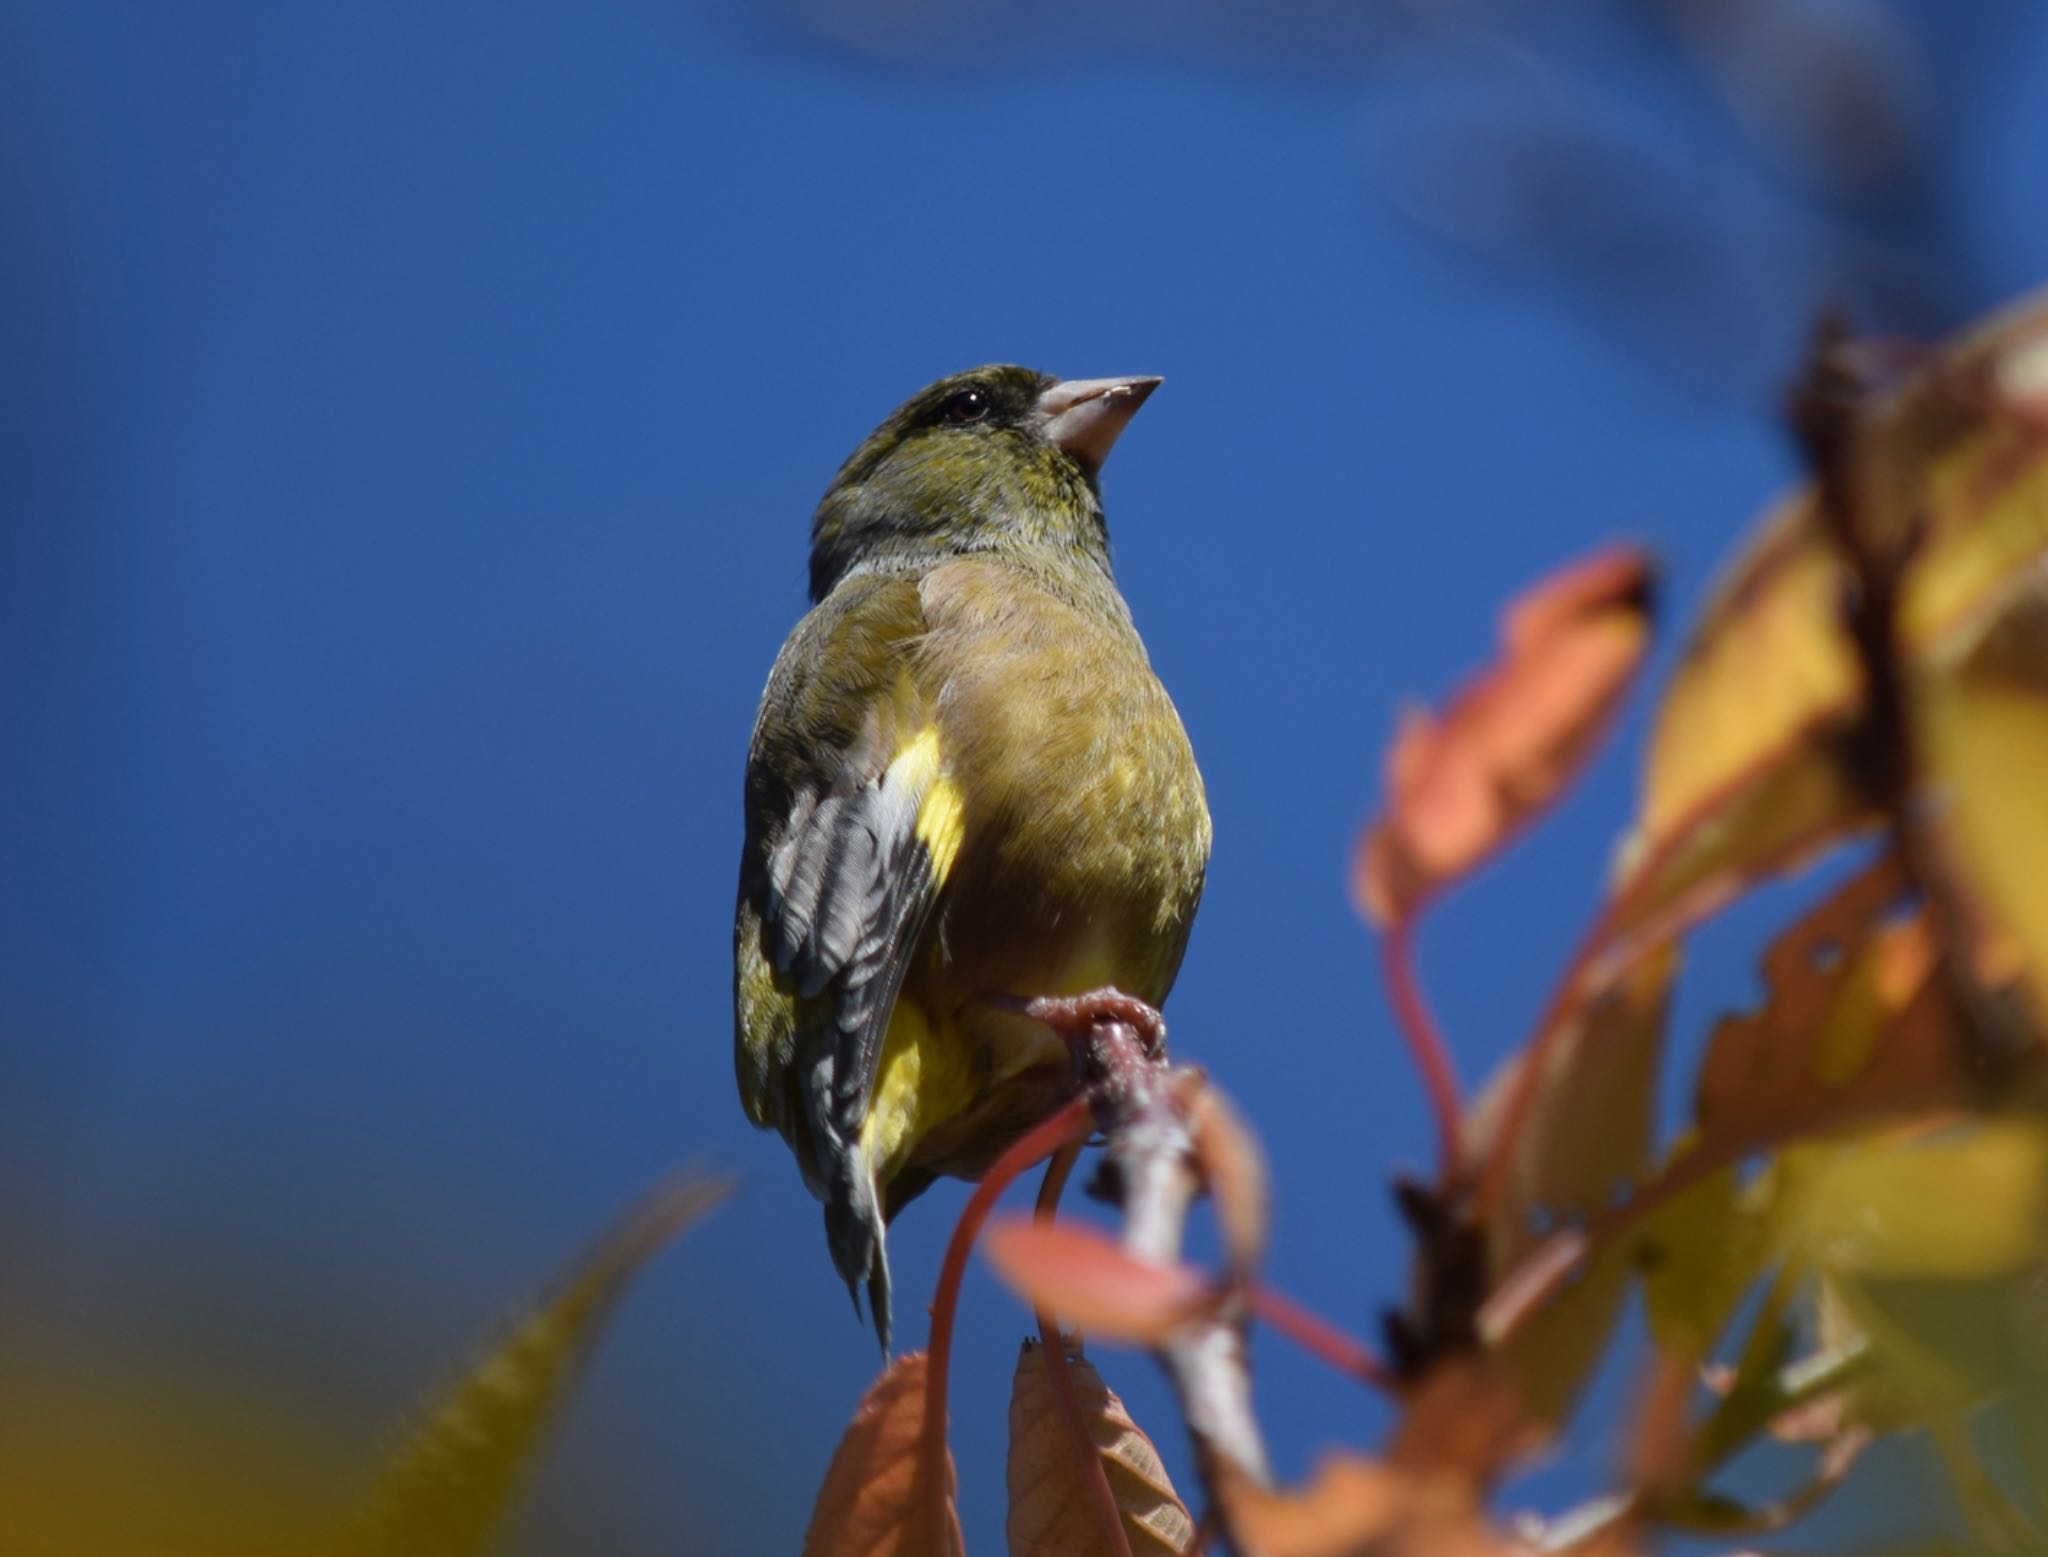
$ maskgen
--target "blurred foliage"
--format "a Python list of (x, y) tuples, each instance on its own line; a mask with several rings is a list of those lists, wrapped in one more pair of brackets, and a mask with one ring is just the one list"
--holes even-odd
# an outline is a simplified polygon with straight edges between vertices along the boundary
[(195, 1373), (166, 1374), (159, 1363), (66, 1346), (61, 1326), (19, 1314), (0, 1330), (6, 1388), (0, 1391), (0, 1552), (57, 1557), (220, 1557), (287, 1552), (353, 1557), (472, 1557), (491, 1549), (516, 1511), (539, 1455), (615, 1305), (648, 1259), (726, 1195), (729, 1185), (687, 1172), (652, 1193), (420, 1413), (365, 1495), (356, 1470), (367, 1456), (321, 1402), (276, 1398), (253, 1386)]
[(1709, 393), (1759, 404), (1793, 367), (1800, 333), (1818, 305), (1839, 302), (1880, 333), (1929, 337), (1950, 332), (1997, 297), (1988, 213), (1972, 201), (1968, 178), (1986, 125), (2015, 83), (2000, 74), (2012, 38), (2040, 20), (2026, 0), (1729, 0), (1311, 0), (1023, 4), (1001, 0), (780, 0), (782, 25), (810, 40), (901, 70), (992, 71), (1094, 53), (1169, 60), (1191, 68), (1270, 75), (1358, 92), (1369, 119), (1361, 179), (1421, 229), (1606, 327), (1670, 374)]
[[(1066, 1158), (1057, 1159), (1035, 1221), (997, 1223), (987, 1245), (997, 1272), (1036, 1309), (1155, 1352), (1179, 1392), (1212, 1511), (1233, 1549), (1257, 1557), (1518, 1550), (1490, 1513), (1504, 1475), (1557, 1438), (1613, 1344), (1626, 1295), (1639, 1290), (1650, 1322), (1616, 1487), (1576, 1509), (1515, 1521), (1551, 1551), (1631, 1553), (1677, 1533), (1757, 1545), (1855, 1481), (1862, 1453), (1883, 1435), (1924, 1436), (1946, 1468), (1964, 1530), (1927, 1511), (1925, 1535), (1988, 1553), (2048, 1548), (2048, 939), (2048, 636), (2048, 295), (1923, 355), (1822, 331), (1791, 408), (1815, 481), (1772, 512), (1703, 611), (1652, 727), (1641, 805), (1602, 905), (1524, 1046), (1468, 1102), (1411, 962), (1417, 921), (1549, 805), (1591, 757), (1646, 648), (1650, 589), (1641, 555), (1615, 550), (1558, 571), (1509, 606), (1498, 657), (1435, 711), (1406, 713), (1389, 747), (1384, 801), (1354, 856), (1354, 900), (1383, 936), (1390, 996), (1439, 1121), (1444, 1153), (1436, 1182), (1396, 1184), (1417, 1243), (1408, 1301), (1390, 1320), (1391, 1364), (1258, 1284), (1265, 1182), (1248, 1138), (1205, 1152), (1192, 1122), (1220, 1096), (1203, 1074), (1132, 1053), (1111, 1019), (1080, 1069), (1125, 1216), (1123, 1242), (1051, 1220)], [(1654, 1105), (1685, 938), (1761, 885), (1826, 863), (1850, 864), (1762, 950), (1763, 995), (1706, 1034), (1686, 1127), (1660, 1141)], [(1259, 1316), (1399, 1403), (1399, 1426), (1377, 1453), (1334, 1456), (1304, 1489), (1275, 1490), (1264, 1464), (1242, 1343)], [(947, 1486), (941, 1387), (858, 1509), (860, 1540), (810, 1542), (815, 1554), (961, 1550), (950, 1516), (884, 1492), (907, 1476)], [(1013, 1417), (1013, 1497), (1033, 1497), (1056, 1460), (1047, 1422), (1064, 1421), (1075, 1466), (1088, 1467), (1102, 1441), (1063, 1369), (1042, 1381), (1061, 1405)], [(1759, 1502), (1731, 1495), (1720, 1473), (1752, 1446), (1773, 1440), (1801, 1447), (1804, 1479)], [(1232, 1231), (1230, 1263), (1215, 1276), (1179, 1260), (1179, 1226), (1197, 1186), (1211, 1191)], [(1097, 1546), (1129, 1553), (1125, 1497), (1095, 1485)], [(846, 1498), (845, 1458), (873, 1432), (855, 1423), (820, 1508)], [(1082, 1518), (1090, 1476), (1068, 1473), (1062, 1516)], [(1028, 1161), (1013, 1150), (976, 1197), (983, 1203)]]

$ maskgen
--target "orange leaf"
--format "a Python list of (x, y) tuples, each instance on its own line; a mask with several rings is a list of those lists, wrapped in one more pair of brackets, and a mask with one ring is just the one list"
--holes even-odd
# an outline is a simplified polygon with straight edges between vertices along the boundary
[(1763, 1146), (1883, 1117), (1926, 1116), (1962, 1102), (1968, 1081), (1968, 1058), (1938, 966), (1937, 951), (1923, 915), (1887, 924), (1907, 885), (1896, 857), (1888, 855), (1856, 875), (1770, 946), (1762, 963), (1768, 997), (1756, 1012), (1724, 1019), (1714, 1030), (1699, 1076), (1696, 1108), (1702, 1145), (1711, 1149), (1733, 1143)]
[(1235, 1548), (1246, 1557), (1511, 1557), (1527, 1550), (1486, 1525), (1471, 1484), (1455, 1477), (1430, 1476), (1395, 1468), (1351, 1453), (1326, 1457), (1305, 1489), (1295, 1492), (1267, 1490), (1231, 1473), (1218, 1476), (1216, 1489)]
[[(1036, 1340), (1023, 1343), (1013, 1381), (1007, 1478), (1010, 1503), (1006, 1529), (1011, 1557), (1082, 1557), (1111, 1551), (1048, 1373), (1047, 1358)], [(1174, 1490), (1155, 1447), (1078, 1349), (1069, 1347), (1067, 1369), (1094, 1454), (1101, 1462), (1134, 1557), (1186, 1553), (1194, 1543), (1195, 1523)]]
[(1541, 581), (1510, 607), (1502, 623), (1500, 660), (1456, 692), (1440, 717), (1416, 710), (1403, 719), (1386, 761), (1386, 808), (1367, 829), (1353, 863), (1353, 897), (1366, 917), (1382, 927), (1407, 919), (1441, 887), (1472, 870), (1561, 792), (1605, 730), (1648, 644), (1651, 568), (1643, 553), (1618, 548), (1592, 556)]
[(945, 1456), (943, 1496), (948, 1515), (944, 1540), (934, 1531), (923, 1457), (927, 1357), (921, 1352), (898, 1357), (868, 1389), (835, 1452), (817, 1498), (803, 1548), (803, 1557), (959, 1557), (958, 1521), (951, 1516), (955, 1482), (950, 1452)]
[(1539, 1449), (1544, 1429), (1527, 1412), (1524, 1383), (1511, 1359), (1482, 1351), (1455, 1355), (1437, 1363), (1405, 1396), (1401, 1423), (1388, 1451), (1392, 1465), (1480, 1489), (1490, 1485), (1502, 1472)]
[(1217, 1286), (1203, 1272), (1186, 1265), (1162, 1266), (1134, 1258), (1101, 1232), (1083, 1226), (1010, 1217), (992, 1224), (984, 1235), (981, 1249), (1002, 1280), (1034, 1307), (1050, 1310), (1086, 1333), (1135, 1344), (1153, 1345), (1214, 1307), (1219, 1295)]
[(1754, 1012), (1724, 1018), (1715, 1028), (1698, 1079), (1697, 1113), (1703, 1140), (1772, 1139), (1788, 1128), (1806, 1134), (1816, 1107), (1826, 1120), (1841, 1118), (1852, 1088), (1878, 1103), (1940, 1102), (1960, 1078), (1960, 1055), (1952, 1052), (1950, 1024), (1927, 1019), (1944, 1014), (1929, 1001), (1937, 954), (1922, 916), (1882, 926), (1883, 913), (1898, 903), (1907, 883), (1895, 856), (1887, 855), (1857, 875), (1771, 944), (1762, 961), (1767, 1000)]

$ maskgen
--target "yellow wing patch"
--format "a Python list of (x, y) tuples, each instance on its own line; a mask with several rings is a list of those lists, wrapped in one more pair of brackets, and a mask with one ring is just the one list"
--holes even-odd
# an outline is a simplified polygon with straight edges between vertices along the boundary
[[(860, 1140), (879, 1185), (886, 1185), (900, 1170), (925, 1132), (973, 1102), (973, 1072), (958, 1034), (947, 1024), (934, 1024), (910, 999), (900, 999), (890, 1017)], [(926, 852), (934, 883), (944, 883), (964, 841), (965, 811), (961, 791), (945, 773), (938, 730), (927, 725), (892, 760), (886, 782), (920, 795), (913, 833)]]
[(936, 728), (927, 725), (891, 762), (887, 780), (922, 795), (915, 824), (915, 835), (926, 848), (934, 877), (942, 883), (956, 858), (964, 836), (964, 803), (959, 789), (943, 771), (940, 741)]

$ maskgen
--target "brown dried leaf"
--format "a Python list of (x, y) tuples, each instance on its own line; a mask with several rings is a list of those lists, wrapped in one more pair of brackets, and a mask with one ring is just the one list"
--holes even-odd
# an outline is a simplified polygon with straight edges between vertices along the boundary
[[(1083, 1557), (1111, 1550), (1049, 1376), (1045, 1354), (1037, 1341), (1026, 1341), (1020, 1351), (1011, 1397), (1008, 1471), (1009, 1510), (1006, 1529), (1011, 1557)], [(1089, 1439), (1101, 1462), (1134, 1557), (1189, 1551), (1195, 1541), (1196, 1525), (1174, 1490), (1156, 1449), (1077, 1347), (1069, 1345), (1066, 1365)]]
[(1221, 1295), (1218, 1286), (1204, 1272), (1187, 1265), (1164, 1266), (1136, 1259), (1103, 1233), (1085, 1226), (1015, 1217), (995, 1221), (983, 1235), (982, 1251), (1001, 1279), (1033, 1307), (1048, 1310), (1088, 1334), (1139, 1345), (1154, 1345), (1195, 1318), (1213, 1310)]
[(817, 1498), (803, 1548), (803, 1557), (957, 1557), (961, 1549), (956, 1518), (951, 1516), (956, 1478), (949, 1450), (944, 1457), (944, 1501), (948, 1516), (941, 1528), (935, 1528), (923, 1456), (927, 1368), (926, 1354), (913, 1353), (898, 1357), (868, 1389), (833, 1456)]
[(1407, 919), (1440, 888), (1473, 869), (1561, 792), (1608, 726), (1648, 644), (1651, 570), (1644, 553), (1616, 548), (1567, 567), (1535, 585), (1511, 606), (1503, 620), (1499, 661), (1455, 692), (1440, 717), (1418, 710), (1405, 715), (1387, 757), (1385, 810), (1365, 831), (1354, 861), (1353, 894), (1362, 914), (1382, 927)]
[(1702, 1146), (1724, 1151), (1732, 1144), (1765, 1146), (1877, 1119), (1927, 1117), (1955, 1107), (1967, 1093), (1968, 1057), (1938, 964), (1937, 950), (1923, 914), (1885, 923), (1907, 885), (1896, 857), (1888, 855), (1856, 875), (1770, 946), (1762, 963), (1768, 998), (1757, 1012), (1726, 1018), (1714, 1029), (1698, 1080), (1696, 1111)]

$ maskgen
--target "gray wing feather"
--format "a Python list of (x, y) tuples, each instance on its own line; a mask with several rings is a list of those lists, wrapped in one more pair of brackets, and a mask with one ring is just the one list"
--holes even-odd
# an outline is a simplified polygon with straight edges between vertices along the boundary
[(891, 1012), (941, 884), (916, 826), (924, 792), (885, 771), (866, 783), (821, 797), (807, 792), (795, 798), (788, 829), (769, 853), (764, 918), (769, 956), (802, 997), (828, 996), (829, 1018), (800, 1033), (795, 1061), (802, 1101), (816, 1154), (807, 1174), (826, 1200), (829, 1237), (837, 1266), (855, 1290), (865, 1283), (884, 1348), (888, 1343), (889, 1301), (881, 1206), (859, 1139)]

